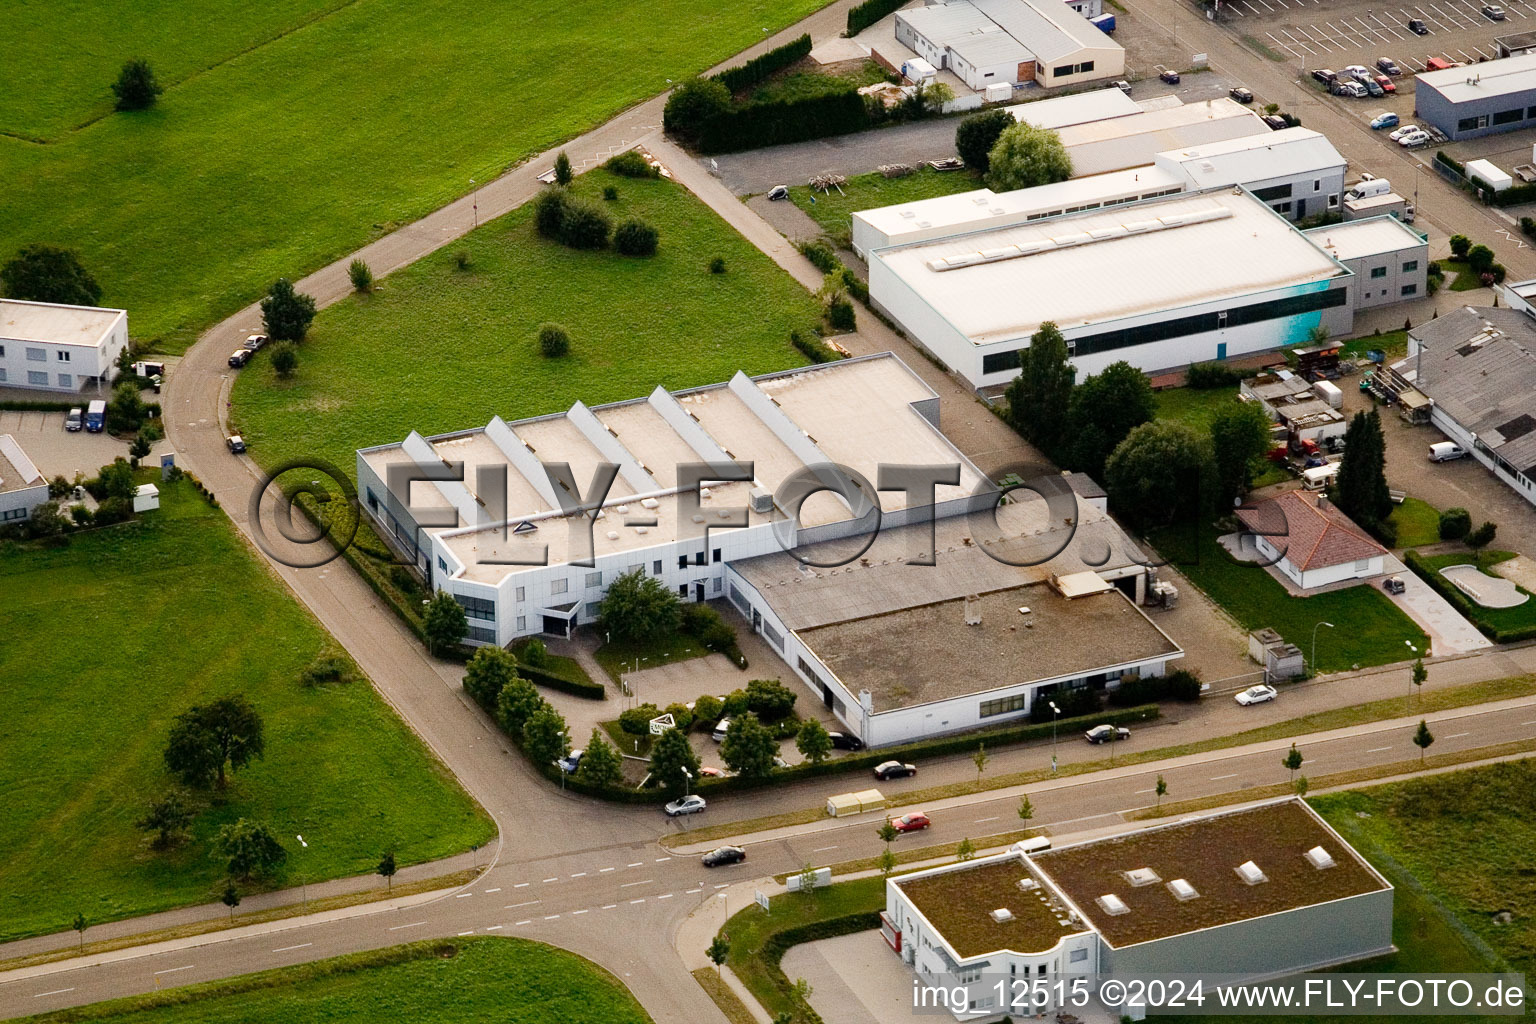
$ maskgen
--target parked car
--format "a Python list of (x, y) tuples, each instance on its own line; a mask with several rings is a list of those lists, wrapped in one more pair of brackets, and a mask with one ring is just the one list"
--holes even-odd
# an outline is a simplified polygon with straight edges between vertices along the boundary
[(1403, 580), (1400, 577), (1394, 576), (1384, 580), (1382, 584), (1383, 588), (1387, 593), (1397, 595), (1403, 594), (1406, 588)]
[(1369, 81), (1373, 76), (1372, 72), (1367, 68), (1361, 65), (1347, 65), (1342, 71), (1347, 75), (1362, 83)]
[(1103, 724), (1089, 729), (1084, 734), (1085, 740), (1091, 744), (1098, 744), (1129, 739), (1131, 734), (1128, 728), (1115, 726), (1107, 724)]
[(1169, 84), (1179, 84), (1181, 80), (1180, 75), (1177, 71), (1169, 70), (1164, 70), (1159, 75), (1159, 79), (1163, 82)]
[(892, 760), (880, 764), (873, 769), (875, 778), (883, 781), (898, 778), (912, 777), (918, 773), (915, 765)]
[(857, 751), (864, 749), (864, 741), (853, 735), (833, 731), (828, 734), (834, 749)]
[(1127, 96), (1131, 95), (1132, 88), (1129, 82), (1124, 80), (1119, 80), (1112, 83), (1110, 87), (1117, 88)]
[(1242, 706), (1248, 706), (1274, 700), (1278, 695), (1277, 690), (1273, 687), (1263, 684), (1259, 684), (1248, 688), (1235, 695), (1235, 702)]
[(1455, 62), (1439, 57), (1430, 56), (1426, 61), (1424, 71), (1433, 71), (1444, 70), (1456, 67), (1461, 66), (1461, 62)]
[(1376, 62), (1377, 68), (1384, 73), (1391, 76), (1401, 76), (1403, 72), (1399, 66), (1391, 58), (1385, 57), (1380, 57)]
[(1385, 93), (1394, 94), (1397, 90), (1395, 84), (1390, 77), (1384, 74), (1379, 74), (1373, 77), (1374, 83), (1382, 89)]
[(1422, 130), (1416, 125), (1411, 123), (1402, 125), (1396, 130), (1389, 134), (1389, 138), (1394, 141), (1398, 141), (1405, 135)]
[(1399, 116), (1395, 113), (1387, 112), (1378, 115), (1370, 121), (1369, 126), (1374, 130), (1397, 127), (1400, 122)]
[(1254, 94), (1248, 88), (1239, 86), (1230, 90), (1229, 95), (1231, 98), (1242, 104), (1248, 104), (1254, 102)]
[(1433, 462), (1451, 461), (1465, 457), (1468, 453), (1463, 447), (1451, 442), (1441, 442), (1430, 445), (1428, 459)]
[(578, 768), (584, 754), (584, 750), (580, 749), (570, 751), (564, 758), (559, 759), (556, 763), (563, 773), (569, 774), (574, 773)]
[(722, 777), (726, 774), (722, 770), (716, 767), (707, 765), (702, 765), (699, 770), (701, 777), (706, 777), (715, 778)]
[(106, 401), (98, 399), (89, 402), (85, 416), (84, 427), (87, 432), (99, 433), (105, 431)]
[(73, 407), (69, 411), (64, 422), (64, 429), (69, 432), (78, 432), (82, 430), (84, 425), (84, 413), (81, 407)]
[(228, 365), (232, 368), (241, 368), (245, 366), (251, 358), (253, 353), (249, 349), (242, 348), (234, 351), (228, 358)]
[(1311, 76), (1317, 81), (1325, 85), (1330, 85), (1337, 78), (1337, 74), (1330, 69), (1316, 69), (1311, 72)]
[(700, 862), (707, 868), (737, 864), (746, 860), (747, 854), (742, 848), (733, 846), (723, 846), (703, 855)]
[(242, 347), (252, 352), (258, 351), (268, 342), (268, 336), (263, 334), (254, 334), (247, 337)]
[(890, 819), (890, 823), (897, 831), (902, 833), (922, 830), (927, 828), (931, 825), (931, 821), (923, 812), (912, 812), (899, 817)]
[(1285, 119), (1285, 118), (1279, 115), (1272, 114), (1262, 116), (1262, 121), (1273, 130), (1282, 130), (1290, 126)]
[(702, 812), (706, 809), (706, 802), (704, 798), (695, 794), (692, 794), (668, 803), (664, 806), (664, 813), (669, 817), (682, 816)]
[(1421, 129), (1410, 133), (1401, 137), (1397, 140), (1399, 145), (1406, 148), (1426, 144), (1430, 142), (1431, 138), (1429, 134)]
[(1407, 23), (1407, 28), (1416, 34), (1422, 36), (1429, 34), (1429, 30), (1422, 19), (1410, 19)]
[(1482, 6), (1481, 12), (1492, 21), (1502, 21), (1506, 20), (1507, 15), (1504, 9), (1500, 6), (1491, 4)]
[(1367, 94), (1372, 97), (1381, 97), (1385, 95), (1385, 90), (1373, 79), (1363, 83), (1365, 87)]
[(1352, 98), (1364, 98), (1369, 94), (1367, 88), (1357, 81), (1341, 79), (1335, 82), (1330, 90), (1335, 95), (1344, 96)]
[(226, 438), (226, 446), (231, 453), (237, 455), (245, 453), (247, 449), (245, 443), (240, 435), (231, 435)]
[(766, 197), (771, 201), (785, 200), (790, 195), (787, 186), (783, 185), (776, 185), (769, 190)]
[(719, 719), (711, 734), (711, 739), (715, 742), (723, 742), (727, 732), (731, 724), (731, 719), (727, 717)]

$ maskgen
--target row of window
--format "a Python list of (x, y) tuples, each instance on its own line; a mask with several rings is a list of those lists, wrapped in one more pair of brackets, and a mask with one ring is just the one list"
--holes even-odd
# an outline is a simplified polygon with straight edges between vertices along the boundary
[(1069, 64), (1056, 66), (1051, 69), (1052, 78), (1066, 77), (1075, 74), (1084, 74), (1094, 71), (1095, 61), (1086, 61), (1076, 64)]
[[(49, 374), (45, 371), (27, 371), (27, 382), (29, 386), (49, 387), (50, 383)], [(73, 374), (57, 374), (56, 379), (56, 386), (63, 388), (74, 388)], [(6, 383), (8, 379), (6, 370), (0, 367), (0, 383)]]
[(1024, 711), (1027, 705), (1027, 695), (1022, 693), (1006, 697), (982, 701), (980, 705), (980, 718), (986, 718), (998, 715)]
[[(47, 354), (46, 349), (31, 347), (25, 347), (25, 359), (30, 362), (45, 362)], [(56, 350), (55, 354), (57, 361), (68, 362), (72, 360), (72, 352), (64, 350)], [(5, 346), (0, 345), (0, 359), (5, 357)]]
[(1485, 114), (1459, 119), (1457, 125), (1458, 132), (1473, 131), (1495, 125), (1504, 125), (1511, 124), (1524, 120), (1536, 119), (1536, 106), (1511, 108), (1489, 115)]
[(17, 508), (15, 509), (7, 510), (0, 514), (0, 521), (6, 521), (23, 519), (27, 517), (29, 511), (25, 508)]
[[(1418, 260), (1404, 262), (1401, 266), (1401, 273), (1411, 273), (1416, 271), (1418, 267)], [(1370, 276), (1373, 279), (1382, 278), (1387, 275), (1389, 268), (1385, 267), (1376, 267), (1371, 269)]]

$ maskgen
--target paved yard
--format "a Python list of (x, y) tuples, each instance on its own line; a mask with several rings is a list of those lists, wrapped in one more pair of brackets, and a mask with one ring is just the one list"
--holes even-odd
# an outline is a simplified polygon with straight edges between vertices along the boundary
[[(1347, 64), (1373, 65), (1382, 56), (1392, 57), (1407, 73), (1422, 70), (1427, 55), (1469, 63), (1494, 57), (1493, 37), (1527, 30), (1536, 24), (1536, 4), (1526, 0), (1502, 3), (1509, 20), (1496, 23), (1481, 13), (1482, 4), (1473, 0), (1440, 0), (1382, 5), (1374, 0), (1231, 0), (1223, 5), (1228, 27), (1310, 67), (1328, 67), (1336, 70)], [(1406, 27), (1411, 19), (1421, 19), (1430, 33), (1420, 37)]]
[[(95, 475), (101, 466), (112, 462), (115, 457), (128, 457), (128, 444), (104, 433), (68, 432), (62, 427), (66, 414), (62, 412), (30, 412), (0, 411), (0, 433), (12, 434), (46, 479), (61, 475), (72, 481), (78, 471), (88, 477)], [(148, 463), (155, 464), (159, 455), (173, 450), (166, 440), (155, 443)]]

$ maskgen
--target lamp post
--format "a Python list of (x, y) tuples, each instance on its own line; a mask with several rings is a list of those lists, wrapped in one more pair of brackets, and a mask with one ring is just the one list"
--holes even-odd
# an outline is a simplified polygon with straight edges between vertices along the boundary
[[(1414, 681), (1414, 667), (1411, 663), (1409, 669), (1409, 689), (1408, 693), (1410, 706), (1412, 704)], [(1418, 649), (1412, 642), (1405, 640), (1404, 643), (1417, 657)]]
[[(302, 866), (300, 871), (302, 900), (307, 910), (307, 880)], [(302, 835), (296, 835), (296, 838), (300, 844), (302, 849), (307, 850), (308, 845)]]
[(685, 800), (689, 794), (689, 784), (693, 777), (692, 773), (685, 767), (681, 769), (685, 779), (685, 792), (684, 796)]
[(1325, 625), (1329, 628), (1335, 628), (1331, 622), (1324, 621), (1320, 621), (1314, 625), (1311, 644), (1312, 654), (1312, 658), (1311, 665), (1315, 674), (1317, 670), (1316, 665), (1316, 641), (1318, 628)]
[(469, 180), (472, 187), (472, 201), (473, 223), (474, 228), (478, 228), (478, 203), (477, 199), (478, 193), (478, 187), (474, 178)]
[(1061, 712), (1059, 708), (1053, 700), (1047, 703), (1053, 713), (1052, 726), (1053, 724), (1052, 739), (1052, 773), (1055, 774), (1057, 770), (1057, 723)]

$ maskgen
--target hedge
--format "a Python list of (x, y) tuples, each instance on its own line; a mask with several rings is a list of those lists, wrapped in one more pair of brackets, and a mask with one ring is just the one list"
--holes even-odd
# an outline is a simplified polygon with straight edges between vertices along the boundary
[(803, 336), (797, 331), (792, 331), (790, 340), (793, 346), (808, 358), (815, 363), (826, 363), (840, 360), (843, 356), (814, 335), (808, 338)]
[(819, 921), (781, 930), (770, 935), (764, 942), (758, 953), (775, 988), (788, 999), (800, 1005), (800, 1019), (814, 1024), (823, 1020), (816, 1011), (798, 999), (793, 984), (784, 973), (781, 966), (782, 957), (795, 945), (875, 929), (881, 926), (880, 911), (867, 911)]
[(848, 10), (846, 26), (848, 37), (854, 36), (859, 32), (903, 7), (906, 0), (865, 0)]
[(1493, 201), (1498, 207), (1536, 202), (1536, 185), (1526, 184), (1511, 187), (1495, 194)]
[(1190, 364), (1186, 372), (1186, 385), (1193, 389), (1209, 389), (1235, 386), (1240, 383), (1242, 376), (1239, 372), (1224, 364), (1215, 362)]
[[(1536, 626), (1505, 630), (1498, 630), (1480, 619), (1479, 608), (1457, 588), (1431, 567), (1425, 564), (1416, 551), (1407, 551), (1403, 556), (1404, 563), (1471, 622), (1488, 638), (1498, 644), (1512, 643), (1536, 638)], [(1475, 559), (1467, 564), (1475, 564)]]
[(1450, 156), (1443, 150), (1437, 150), (1435, 157), (1436, 161), (1454, 170), (1459, 174), (1464, 174), (1464, 165)]
[(580, 680), (557, 674), (519, 661), (517, 668), (518, 674), (535, 683), (575, 696), (593, 700), (607, 700), (606, 687), (599, 683), (588, 680)]
[(762, 82), (776, 72), (793, 64), (807, 56), (812, 48), (812, 40), (808, 34), (802, 34), (799, 38), (773, 49), (738, 66), (726, 70), (712, 77), (735, 93)]
[(701, 127), (697, 148), (704, 153), (735, 152), (859, 131), (870, 126), (864, 100), (850, 85), (847, 90), (791, 100), (780, 99), (757, 103), (747, 103), (709, 116)]
[[(9, 411), (39, 411), (43, 412), (60, 411), (67, 412), (76, 405), (69, 402), (58, 402), (19, 400), (17, 401), (0, 401), (0, 410)], [(83, 400), (80, 405), (86, 404)]]

